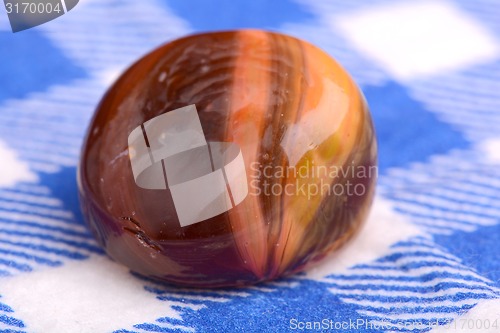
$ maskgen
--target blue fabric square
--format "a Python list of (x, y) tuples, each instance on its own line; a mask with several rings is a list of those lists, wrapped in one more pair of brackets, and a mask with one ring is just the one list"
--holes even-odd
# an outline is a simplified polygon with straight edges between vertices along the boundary
[(466, 148), (471, 145), (461, 133), (446, 123), (439, 120), (436, 114), (430, 112), (420, 103), (410, 97), (406, 88), (398, 83), (391, 81), (380, 87), (372, 86), (363, 87), (363, 91), (368, 102), (374, 121), (378, 140), (379, 158), (379, 167), (382, 174), (389, 167), (404, 167), (413, 162), (422, 162), (426, 160), (432, 155), (444, 154), (453, 149)]
[(214, 30), (222, 30), (240, 28), (254, 28), (275, 29), (280, 27), (286, 23), (295, 23), (313, 19), (313, 15), (309, 13), (300, 5), (293, 1), (289, 0), (265, 1), (267, 0), (243, 1), (236, 1), (226, 0), (210, 3), (202, 0), (186, 1), (167, 0), (168, 6), (190, 23), (192, 27), (199, 31)]
[(67, 83), (74, 79), (86, 77), (86, 71), (66, 57), (61, 50), (56, 47), (52, 42), (35, 29), (21, 32), (15, 34), (9, 31), (0, 31), (0, 78), (1, 82), (0, 97), (0, 102), (6, 99), (21, 98), (32, 92), (43, 91), (54, 85)]

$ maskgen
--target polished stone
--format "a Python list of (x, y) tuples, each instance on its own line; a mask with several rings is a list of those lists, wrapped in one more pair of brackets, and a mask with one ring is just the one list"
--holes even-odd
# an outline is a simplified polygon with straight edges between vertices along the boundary
[(366, 217), (373, 198), (376, 176), (377, 150), (372, 121), (362, 93), (345, 70), (327, 54), (311, 44), (289, 36), (256, 30), (242, 30), (188, 36), (163, 45), (137, 61), (112, 86), (99, 104), (85, 139), (78, 176), (82, 208), (88, 224), (109, 256), (145, 276), (182, 285), (204, 287), (246, 285), (297, 272), (316, 262), (348, 241), (359, 229)]

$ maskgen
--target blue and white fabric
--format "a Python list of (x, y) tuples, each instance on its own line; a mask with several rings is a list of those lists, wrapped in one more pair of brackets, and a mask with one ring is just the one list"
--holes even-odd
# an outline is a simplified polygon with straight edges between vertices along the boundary
[[(55, 20), (26, 31), (12, 34), (4, 7), (0, 8), (0, 332), (52, 333), (239, 332), (500, 332), (500, 2), (492, 0), (382, 0), (360, 1), (324, 0), (251, 0), (191, 1), (169, 0), (82, 0), (72, 11)], [(377, 194), (369, 220), (357, 238), (318, 267), (292, 277), (247, 288), (197, 291), (166, 286), (136, 276), (106, 257), (91, 236), (80, 214), (75, 176), (82, 138), (97, 102), (119, 73), (137, 58), (162, 43), (192, 32), (246, 27), (268, 29), (288, 33), (315, 43), (341, 62), (360, 85), (372, 110), (378, 136), (380, 168)]]

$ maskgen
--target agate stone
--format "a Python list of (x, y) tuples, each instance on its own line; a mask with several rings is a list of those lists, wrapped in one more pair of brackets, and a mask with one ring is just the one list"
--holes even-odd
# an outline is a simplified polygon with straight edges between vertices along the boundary
[(181, 285), (199, 287), (240, 286), (272, 279), (302, 270), (344, 245), (359, 230), (368, 213), (373, 197), (376, 178), (377, 149), (371, 117), (362, 94), (348, 73), (324, 51), (306, 42), (286, 35), (256, 30), (243, 30), (193, 35), (173, 41), (157, 48), (134, 63), (109, 89), (98, 106), (84, 142), (78, 174), (82, 211), (94, 235), (110, 257), (144, 276)]

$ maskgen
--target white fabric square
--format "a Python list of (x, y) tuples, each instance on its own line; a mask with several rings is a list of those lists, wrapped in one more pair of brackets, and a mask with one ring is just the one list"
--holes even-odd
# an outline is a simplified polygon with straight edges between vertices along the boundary
[(442, 1), (422, 1), (409, 3), (382, 5), (333, 18), (330, 22), (340, 29), (349, 41), (366, 56), (372, 58), (397, 79), (406, 80), (421, 76), (430, 75), (444, 71), (460, 69), (478, 63), (488, 62), (496, 58), (499, 53), (498, 44), (485, 28), (471, 17), (448, 2)]
[(81, 333), (106, 333), (123, 328), (131, 327), (138, 323), (153, 321), (162, 316), (168, 316), (172, 318), (181, 319), (179, 312), (173, 308), (173, 302), (159, 300), (154, 293), (149, 292), (144, 289), (144, 282), (130, 274), (127, 268), (114, 262), (103, 256), (93, 256), (84, 261), (74, 261), (57, 268), (47, 269), (2, 280), (0, 284), (0, 292), (3, 301), (13, 308), (16, 316), (26, 324), (28, 332), (39, 332), (62, 333), (70, 332)]

